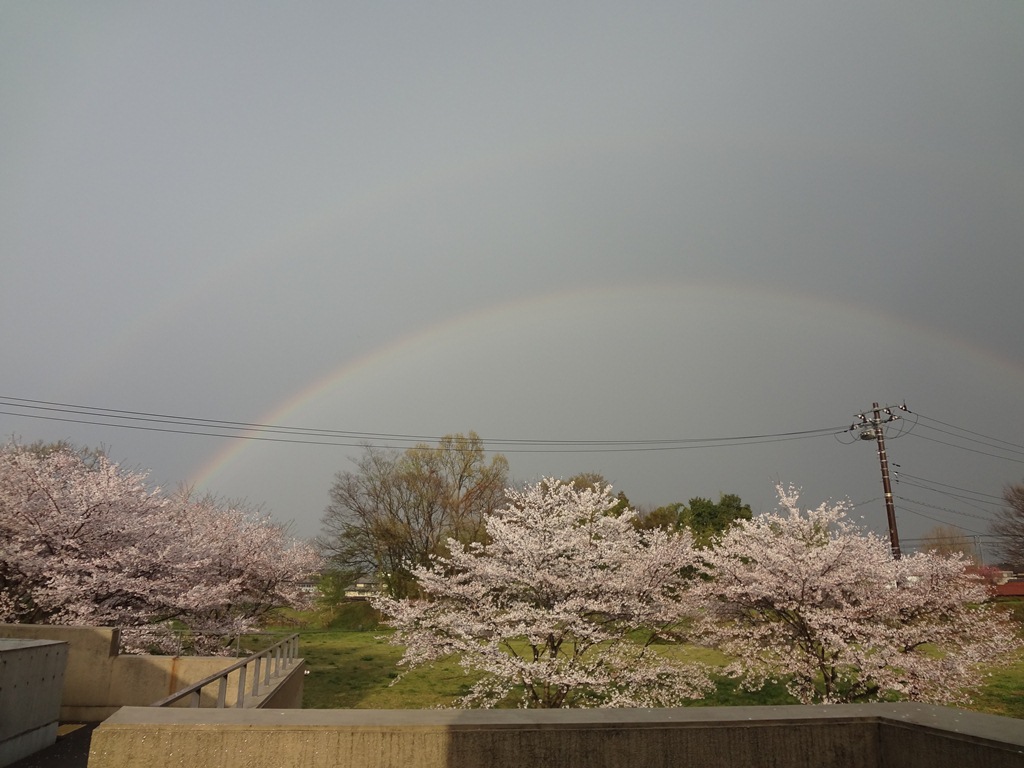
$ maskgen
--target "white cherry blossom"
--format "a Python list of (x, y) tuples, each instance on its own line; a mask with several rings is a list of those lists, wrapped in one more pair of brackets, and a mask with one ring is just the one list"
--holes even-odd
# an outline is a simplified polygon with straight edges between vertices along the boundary
[(780, 511), (741, 522), (701, 555), (713, 580), (702, 583), (699, 591), (708, 611), (701, 626), (706, 640), (737, 658), (730, 670), (754, 690), (770, 679), (784, 680), (791, 693), (803, 703), (860, 701), (896, 697), (940, 703), (964, 702), (981, 679), (980, 664), (997, 660), (1016, 643), (1006, 617), (986, 602), (986, 586), (966, 571), (962, 557), (923, 553), (893, 560), (888, 541), (857, 529), (846, 517), (847, 504), (837, 502), (801, 512), (797, 490), (779, 486)]
[(128, 629), (123, 635), (130, 647), (144, 647), (165, 639), (171, 621), (213, 639), (199, 645), (206, 652), (224, 642), (216, 635), (251, 630), (270, 608), (299, 601), (299, 580), (315, 570), (319, 561), (311, 547), (291, 541), (281, 527), (238, 506), (180, 493), (169, 496), (146, 485), (146, 474), (123, 469), (101, 455), (89, 463), (73, 451), (34, 452), (11, 444), (0, 449), (0, 622), (109, 625)]
[(435, 557), (430, 566), (413, 571), (426, 599), (377, 598), (376, 603), (397, 630), (391, 641), (406, 648), (402, 664), (413, 667), (456, 655), (464, 669), (481, 677), (458, 704), (462, 706), (492, 706), (510, 699), (525, 707), (607, 706), (667, 706), (701, 696), (712, 687), (706, 668), (669, 660), (650, 647), (656, 639), (674, 636), (692, 606), (687, 589), (695, 560), (689, 534), (670, 536), (660, 530), (641, 533), (634, 525), (635, 511), (611, 512), (618, 502), (608, 486), (580, 490), (549, 478), (522, 491), (508, 490), (509, 505), (486, 520), (487, 543), (462, 544), (450, 539), (450, 557)]

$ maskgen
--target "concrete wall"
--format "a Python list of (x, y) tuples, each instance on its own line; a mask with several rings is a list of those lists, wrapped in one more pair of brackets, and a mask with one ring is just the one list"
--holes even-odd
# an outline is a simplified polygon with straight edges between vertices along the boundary
[(886, 719), (880, 733), (881, 768), (935, 768), (939, 766), (1003, 768), (1019, 768), (1024, 765), (1024, 721), (943, 707), (909, 704), (892, 705), (895, 715)]
[(48, 746), (56, 741), (61, 695), (69, 647), (65, 643), (37, 640), (0, 640), (0, 766), (5, 766)]
[[(58, 640), (68, 643), (70, 649), (61, 701), (60, 718), (62, 722), (101, 722), (123, 706), (146, 706), (220, 671), (234, 663), (236, 659), (221, 657), (178, 657), (119, 654), (118, 630), (111, 628), (0, 624), (0, 637), (9, 637)], [(301, 707), (303, 665), (301, 660), (292, 667), (288, 678), (271, 681), (273, 686), (285, 688), (282, 692), (272, 691), (246, 706), (262, 706), (266, 701), (277, 707)], [(228, 678), (226, 706), (233, 706), (237, 699), (238, 671)], [(216, 685), (203, 691), (202, 706), (215, 706), (218, 692)], [(251, 689), (251, 669), (247, 681), (247, 691)], [(174, 706), (189, 707), (186, 699)]]
[(109, 688), (109, 669), (112, 658), (116, 656), (118, 647), (118, 630), (107, 628), (95, 628), (0, 624), (0, 637), (28, 639), (42, 639), (66, 642), (69, 647), (68, 658), (63, 690), (61, 720), (66, 721), (74, 720), (65, 709), (97, 704), (106, 699)]
[[(287, 676), (281, 679), (269, 693), (258, 702), (254, 702), (252, 706), (264, 709), (301, 709), (303, 698), (306, 667), (304, 659), (298, 659), (296, 664), (288, 671)], [(249, 707), (249, 701), (244, 704)]]
[(277, 768), (284, 765), (311, 768), (515, 768), (522, 766), (556, 766), (560, 768), (727, 768), (937, 768), (1024, 768), (1024, 731), (1019, 720), (922, 705), (877, 705), (698, 708), (650, 710), (493, 710), (489, 711), (301, 710), (181, 710), (123, 709), (93, 732), (89, 768), (128, 768), (132, 766), (216, 766), (220, 768)]

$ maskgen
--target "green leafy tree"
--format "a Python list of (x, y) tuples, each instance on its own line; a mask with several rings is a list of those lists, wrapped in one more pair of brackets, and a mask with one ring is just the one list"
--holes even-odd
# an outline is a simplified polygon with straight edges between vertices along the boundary
[(389, 594), (400, 598), (417, 592), (411, 569), (428, 562), (431, 556), (445, 554), (449, 537), (464, 544), (484, 539), (486, 517), (503, 503), (509, 463), (501, 453), (488, 460), (482, 441), (475, 433), (447, 435), (435, 446), (421, 443), (401, 453), (368, 447), (356, 462), (356, 472), (339, 472), (330, 491), (330, 503), (324, 514), (318, 544), (330, 565), (330, 579), (343, 587), (365, 573), (376, 577)]
[(752, 514), (750, 506), (743, 503), (740, 497), (734, 494), (721, 494), (718, 503), (702, 497), (691, 498), (687, 504), (675, 503), (656, 508), (643, 517), (639, 524), (641, 528), (648, 529), (660, 528), (668, 532), (686, 530), (691, 533), (696, 546), (706, 546), (716, 536), (724, 532), (741, 520), (751, 520)]
[(661, 529), (667, 532), (677, 532), (680, 528), (680, 514), (686, 505), (682, 503), (674, 503), (655, 508), (637, 519), (637, 527), (643, 530)]

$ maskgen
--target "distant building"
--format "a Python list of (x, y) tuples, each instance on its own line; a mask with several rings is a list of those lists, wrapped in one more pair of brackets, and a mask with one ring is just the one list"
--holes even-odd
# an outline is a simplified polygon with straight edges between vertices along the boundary
[(299, 581), (297, 585), (302, 594), (316, 597), (320, 596), (321, 592), (319, 584), (319, 578)]
[(360, 599), (364, 600), (381, 593), (382, 588), (379, 582), (374, 577), (364, 576), (346, 588), (344, 592), (345, 597), (351, 599)]

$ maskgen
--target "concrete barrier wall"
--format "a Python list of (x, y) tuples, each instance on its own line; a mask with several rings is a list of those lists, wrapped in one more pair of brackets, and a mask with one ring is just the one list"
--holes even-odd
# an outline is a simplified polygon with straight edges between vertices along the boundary
[[(304, 659), (298, 659), (296, 664), (290, 669), (285, 677), (281, 678), (265, 698), (261, 697), (260, 701), (254, 702), (253, 706), (264, 709), (302, 709), (306, 667)], [(246, 707), (250, 706), (247, 700)]]
[(935, 768), (939, 766), (1003, 768), (1021, 768), (1024, 764), (1024, 721), (943, 707), (909, 704), (893, 705), (893, 716), (886, 718), (880, 733), (881, 768)]
[[(101, 722), (123, 706), (147, 706), (230, 666), (236, 659), (221, 657), (179, 657), (119, 654), (119, 632), (112, 628), (0, 624), (0, 637), (46, 639), (66, 642), (69, 647), (67, 667), (61, 699), (60, 720), (66, 722)], [(297, 683), (293, 679), (295, 675), (273, 681), (274, 688), (287, 684), (288, 688), (279, 695), (262, 697), (252, 705), (257, 707), (264, 699), (272, 701), (276, 707), (301, 706), (302, 683), (301, 672)], [(237, 702), (238, 671), (229, 676), (226, 694), (227, 707)], [(203, 690), (201, 706), (215, 706), (218, 692), (216, 685)], [(173, 706), (189, 707), (187, 699)], [(251, 671), (246, 690), (251, 690)]]
[(61, 704), (62, 708), (61, 719), (67, 722), (76, 718), (67, 717), (66, 709), (94, 705), (108, 701), (109, 681), (111, 659), (117, 655), (119, 641), (117, 630), (108, 628), (65, 627), (51, 626), (0, 624), (0, 636), (10, 638), (54, 640), (68, 643), (69, 650)]
[(278, 768), (283, 765), (324, 768), (508, 768), (524, 766), (556, 766), (560, 768), (727, 768), (891, 768), (918, 768), (954, 765), (958, 768), (1024, 768), (1024, 729), (1018, 720), (917, 705), (844, 705), (824, 707), (746, 707), (645, 710), (466, 711), (322, 710), (181, 710), (123, 709), (93, 732), (89, 768), (128, 768), (132, 766), (216, 766), (222, 768)]
[(51, 744), (56, 740), (61, 695), (68, 652), (67, 643), (36, 640), (0, 640), (0, 766), (6, 766)]

